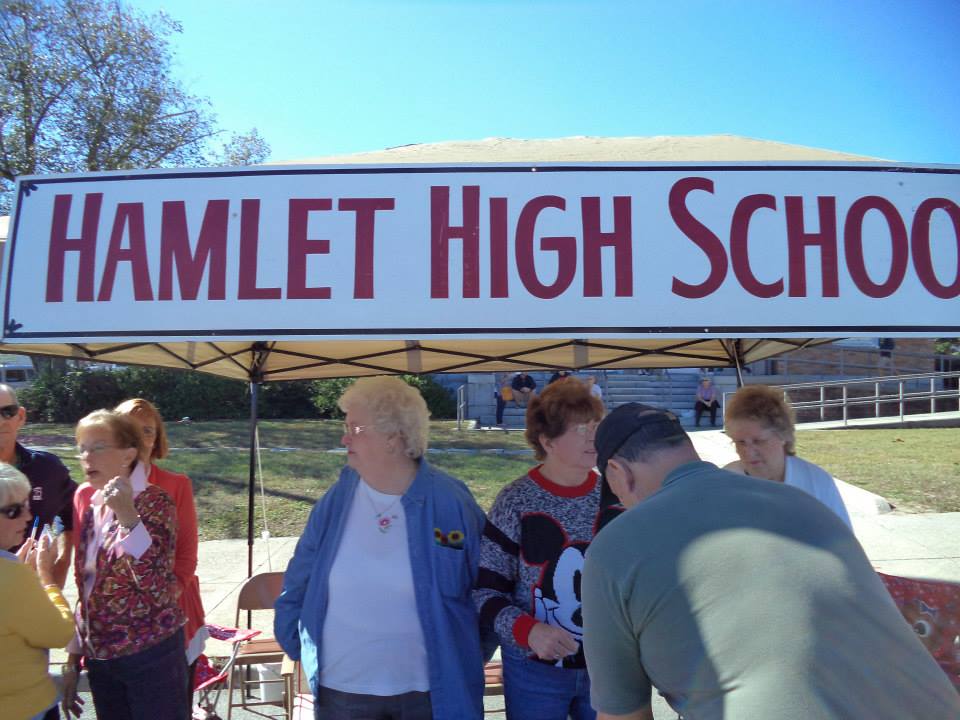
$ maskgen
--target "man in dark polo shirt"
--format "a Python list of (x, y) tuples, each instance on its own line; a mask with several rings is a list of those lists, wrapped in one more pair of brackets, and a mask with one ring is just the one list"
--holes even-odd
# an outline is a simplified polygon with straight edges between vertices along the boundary
[(29, 449), (17, 442), (18, 433), (26, 420), (26, 411), (18, 402), (14, 389), (6, 384), (0, 384), (0, 460), (16, 467), (27, 477), (31, 485), (30, 506), (32, 515), (40, 518), (40, 526), (53, 523), (55, 516), (60, 516), (65, 530), (60, 536), (58, 554), (53, 574), (58, 585), (63, 586), (70, 566), (74, 546), (72, 501), (77, 485), (71, 478), (68, 470), (57, 456), (47, 452)]

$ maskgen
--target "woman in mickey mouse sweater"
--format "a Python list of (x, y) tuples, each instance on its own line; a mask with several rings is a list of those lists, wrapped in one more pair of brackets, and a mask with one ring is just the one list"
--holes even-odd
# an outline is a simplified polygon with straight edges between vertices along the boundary
[(580, 380), (569, 378), (550, 384), (540, 396), (532, 398), (526, 414), (526, 437), (541, 464), (502, 489), (491, 508), (481, 544), (478, 585), (473, 595), (483, 624), (494, 626), (500, 638), (504, 670), (504, 689), (507, 718), (530, 720), (590, 720), (596, 716), (590, 705), (589, 682), (581, 644), (580, 579), (584, 554), (595, 533), (622, 509), (610, 493), (604, 493), (595, 470), (594, 432), (603, 414), (603, 405)]

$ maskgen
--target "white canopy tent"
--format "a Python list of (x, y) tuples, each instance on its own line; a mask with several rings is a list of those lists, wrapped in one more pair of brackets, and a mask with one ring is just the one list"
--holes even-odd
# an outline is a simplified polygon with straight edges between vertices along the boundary
[(477, 372), (528, 368), (736, 367), (801, 347), (849, 336), (934, 336), (960, 333), (960, 167), (910, 165), (733, 136), (569, 139), (535, 141), (502, 140), (406, 146), (389, 150), (254, 168), (152, 171), (20, 178), (5, 256), (3, 344), (8, 351), (195, 370), (249, 381), (253, 388), (266, 381), (394, 373)]

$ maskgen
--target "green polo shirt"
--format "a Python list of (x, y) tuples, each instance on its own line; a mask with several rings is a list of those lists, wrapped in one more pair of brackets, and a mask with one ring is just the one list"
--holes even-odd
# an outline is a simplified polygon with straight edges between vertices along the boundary
[(654, 686), (686, 720), (805, 720), (851, 718), (960, 718), (960, 696), (903, 619), (851, 531), (822, 503), (795, 488), (719, 470), (709, 462), (683, 464), (668, 475), (661, 490), (607, 525), (594, 540), (587, 553), (583, 579), (584, 644), (596, 710), (615, 715), (629, 714), (649, 704)]

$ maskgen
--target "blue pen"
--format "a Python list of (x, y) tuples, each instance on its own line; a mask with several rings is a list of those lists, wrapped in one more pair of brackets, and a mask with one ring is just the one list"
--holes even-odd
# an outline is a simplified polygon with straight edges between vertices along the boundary
[(30, 534), (30, 538), (37, 540), (36, 535), (40, 522), (40, 517), (36, 516), (34, 519)]

